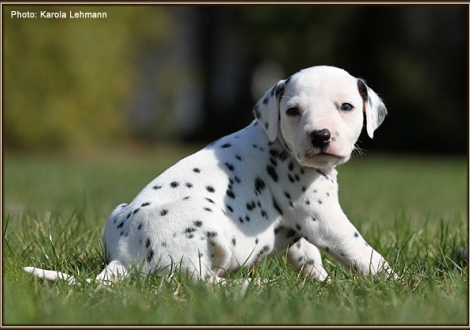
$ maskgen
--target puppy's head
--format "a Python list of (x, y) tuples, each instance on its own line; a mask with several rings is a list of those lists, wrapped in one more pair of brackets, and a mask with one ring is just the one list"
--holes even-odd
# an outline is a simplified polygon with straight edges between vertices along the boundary
[(281, 80), (271, 87), (257, 103), (254, 109), (255, 116), (260, 124), (264, 129), (270, 141), (279, 140), (291, 153), (301, 165), (322, 169), (329, 168), (346, 162), (350, 157), (361, 131), (365, 113), (367, 134), (372, 138), (374, 132), (383, 121), (387, 113), (386, 107), (377, 94), (368, 87), (362, 79), (355, 78), (342, 69), (326, 66), (318, 66), (302, 70), (285, 80)]

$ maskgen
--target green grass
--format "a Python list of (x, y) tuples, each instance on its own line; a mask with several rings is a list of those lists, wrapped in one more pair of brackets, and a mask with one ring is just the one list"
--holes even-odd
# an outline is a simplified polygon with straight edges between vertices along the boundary
[[(371, 277), (354, 275), (326, 256), (324, 263), (333, 280), (329, 283), (320, 283), (300, 275), (288, 265), (284, 256), (264, 261), (254, 268), (254, 276), (271, 279), (271, 283), (260, 286), (249, 286), (245, 295), (240, 295), (240, 287), (232, 283), (225, 286), (213, 286), (191, 281), (183, 276), (175, 276), (170, 282), (156, 276), (145, 278), (133, 275), (122, 282), (105, 288), (83, 282), (84, 278), (97, 276), (103, 265), (100, 243), (105, 221), (116, 204), (129, 201), (156, 175), (193, 149), (192, 148), (160, 148), (149, 154), (132, 152), (91, 155), (87, 157), (49, 155), (49, 157), (4, 154), (3, 189), (3, 324), (257, 324), (468, 324), (468, 270), (461, 263), (455, 247), (467, 244), (467, 192), (468, 172), (465, 159), (413, 158), (367, 156), (355, 159), (339, 169), (340, 197), (343, 209), (368, 241), (388, 259), (401, 278), (394, 280), (382, 275)], [(82, 285), (71, 287), (62, 282), (46, 283), (22, 271), (23, 266), (34, 266), (72, 273), (82, 280)], [(230, 275), (234, 278), (249, 277), (245, 270)]]

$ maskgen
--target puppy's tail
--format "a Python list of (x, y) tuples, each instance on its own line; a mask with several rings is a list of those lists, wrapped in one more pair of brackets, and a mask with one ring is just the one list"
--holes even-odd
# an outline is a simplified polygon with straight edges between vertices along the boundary
[[(128, 273), (128, 268), (123, 265), (118, 261), (114, 260), (109, 263), (103, 270), (94, 280), (101, 284), (109, 285), (113, 283), (123, 279)], [(70, 285), (75, 285), (79, 283), (73, 276), (57, 271), (45, 270), (33, 267), (23, 267), (24, 271), (32, 274), (37, 277), (45, 280), (52, 281), (65, 280)], [(89, 279), (84, 280), (89, 283), (93, 282), (93, 279), (87, 278)]]

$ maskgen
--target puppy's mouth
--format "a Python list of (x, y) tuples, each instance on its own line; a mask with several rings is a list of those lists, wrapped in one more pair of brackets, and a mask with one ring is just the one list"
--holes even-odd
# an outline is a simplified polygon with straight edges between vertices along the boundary
[(306, 166), (322, 169), (324, 168), (336, 166), (342, 164), (348, 160), (349, 157), (332, 153), (331, 153), (323, 149), (317, 148), (311, 148), (305, 152), (303, 159), (299, 162)]
[(305, 158), (309, 159), (312, 158), (320, 156), (321, 157), (322, 156), (338, 158), (343, 158), (345, 157), (335, 154), (329, 152), (324, 149), (316, 148), (310, 148), (305, 154)]

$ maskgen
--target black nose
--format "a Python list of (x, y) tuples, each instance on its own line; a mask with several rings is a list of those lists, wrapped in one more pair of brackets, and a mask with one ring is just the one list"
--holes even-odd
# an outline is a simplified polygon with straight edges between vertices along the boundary
[(318, 148), (322, 148), (326, 146), (330, 143), (331, 135), (330, 131), (327, 129), (323, 129), (321, 130), (316, 130), (311, 132), (310, 135), (311, 141), (313, 146)]

